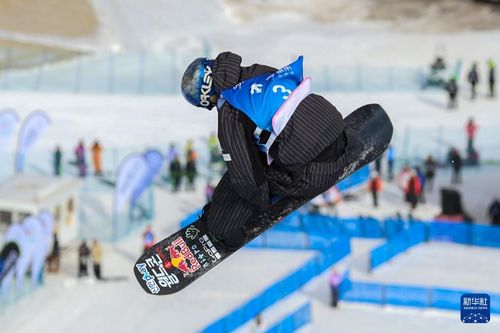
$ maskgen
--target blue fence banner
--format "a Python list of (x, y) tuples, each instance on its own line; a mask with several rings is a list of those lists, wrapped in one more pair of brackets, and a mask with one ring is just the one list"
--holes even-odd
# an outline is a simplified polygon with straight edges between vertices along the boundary
[(496, 226), (476, 225), (472, 225), (470, 228), (472, 229), (471, 236), (473, 245), (482, 246), (496, 247), (500, 247), (500, 227)]
[(463, 244), (470, 244), (471, 240), (471, 225), (469, 224), (448, 222), (438, 222), (434, 223), (431, 223), (429, 227), (429, 240), (440, 241), (445, 241)]
[(311, 322), (311, 306), (309, 302), (308, 302), (287, 316), (282, 320), (274, 325), (269, 329), (264, 332), (269, 333), (294, 332), (303, 326)]
[(412, 222), (409, 228), (401, 232), (385, 243), (373, 249), (370, 253), (370, 269), (373, 269), (388, 261), (397, 255), (426, 240), (426, 228), (424, 223), (420, 222)]
[(288, 275), (275, 283), (230, 313), (211, 324), (202, 330), (202, 332), (226, 332), (234, 330), (253, 318), (258, 314), (294, 292), (315, 277), (323, 272), (335, 263), (350, 253), (349, 239), (340, 239), (327, 248), (323, 249), (321, 253), (317, 254), (301, 267), (292, 272)]

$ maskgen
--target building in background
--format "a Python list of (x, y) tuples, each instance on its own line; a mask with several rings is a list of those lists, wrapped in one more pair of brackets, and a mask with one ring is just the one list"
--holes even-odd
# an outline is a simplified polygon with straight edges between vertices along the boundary
[(11, 223), (21, 223), (28, 216), (37, 214), (43, 210), (47, 210), (53, 214), (54, 218), (54, 230), (58, 235), (59, 241), (62, 246), (66, 245), (75, 240), (77, 236), (79, 223), (77, 211), (79, 204), (80, 181), (73, 179), (69, 179), (53, 177), (29, 175), (24, 174), (12, 176), (0, 184), (0, 240)]

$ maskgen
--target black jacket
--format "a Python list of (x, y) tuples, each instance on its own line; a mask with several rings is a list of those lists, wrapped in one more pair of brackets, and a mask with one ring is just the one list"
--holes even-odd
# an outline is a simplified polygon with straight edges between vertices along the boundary
[[(335, 160), (342, 153), (346, 143), (343, 139), (344, 122), (341, 115), (332, 104), (319, 95), (311, 94), (301, 102), (290, 120), (271, 148), (271, 156), (276, 160), (268, 167), (265, 155), (256, 148), (253, 134), (257, 125), (243, 113), (226, 102), (218, 110), (218, 137), (226, 163), (232, 186), (240, 196), (253, 204), (262, 208), (269, 204), (271, 194), (275, 194), (275, 188), (284, 188), (294, 182), (294, 178), (313, 160), (326, 161)], [(262, 74), (275, 72), (276, 68), (257, 64), (247, 67), (241, 67), (241, 56), (229, 52), (225, 52), (216, 57), (214, 66), (213, 81), (215, 90), (218, 94), (223, 90), (232, 87), (242, 81)]]

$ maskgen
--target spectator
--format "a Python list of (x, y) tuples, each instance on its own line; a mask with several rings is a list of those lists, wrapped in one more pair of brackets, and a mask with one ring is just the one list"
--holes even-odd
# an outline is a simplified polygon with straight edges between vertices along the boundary
[(177, 192), (179, 191), (182, 178), (182, 168), (181, 163), (178, 156), (177, 157), (176, 155), (170, 164), (170, 177), (172, 188), (172, 192)]
[(98, 141), (96, 140), (92, 146), (92, 155), (93, 159), (94, 171), (96, 176), (101, 176), (102, 174), (102, 147)]
[(189, 156), (190, 152), (194, 151), (194, 144), (192, 139), (189, 139), (184, 146), (184, 151), (186, 162), (189, 158)]
[(378, 175), (382, 177), (382, 171), (381, 173), (382, 166), (383, 154), (376, 159), (374, 163), (375, 163), (375, 170), (378, 174)]
[(144, 248), (144, 252), (152, 248), (155, 243), (155, 237), (150, 224), (149, 224), (143, 234), (143, 240)]
[(80, 140), (75, 150), (76, 162), (76, 163), (78, 170), (79, 177), (83, 177), (82, 178), (86, 177), (86, 168), (87, 168), (85, 156), (85, 149), (84, 145), (83, 140)]
[(407, 164), (403, 166), (403, 167), (399, 174), (398, 174), (396, 182), (398, 187), (402, 190), (404, 191), (407, 186), (408, 182), (409, 179), (411, 175), (411, 171), (409, 166)]
[(425, 163), (425, 173), (426, 183), (426, 188), (428, 192), (433, 190), (433, 184), (436, 171), (437, 164), (436, 163), (431, 155), (429, 155), (426, 160)]
[(194, 150), (190, 149), (187, 153), (187, 159), (185, 168), (185, 172), (187, 180), (186, 189), (192, 191), (196, 188), (194, 184), (197, 173), (196, 164), (197, 156)]
[(56, 233), (54, 233), (53, 236), (53, 241), (52, 250), (50, 254), (47, 259), (48, 265), (47, 270), (48, 268), (48, 272), (58, 272), (59, 270), (60, 254), (60, 248), (58, 238)]
[(102, 248), (99, 242), (95, 239), (94, 238), (92, 247), (91, 252), (92, 259), (94, 272), (96, 279), (101, 280), (101, 272), (102, 252)]
[(450, 151), (449, 156), (449, 160), (450, 164), (452, 167), (452, 178), (451, 183), (454, 184), (460, 184), (462, 181), (461, 172), (462, 164), (462, 160), (461, 156), (459, 152), (456, 148), (452, 148)]
[(448, 93), (449, 98), (448, 109), (452, 109), (457, 107), (457, 103), (456, 99), (458, 94), (458, 87), (455, 76), (452, 76), (449, 80), (445, 87), (445, 88)]
[(369, 183), (369, 189), (372, 195), (373, 201), (373, 205), (374, 207), (378, 207), (378, 196), (382, 188), (382, 181), (377, 171), (373, 171), (371, 179)]
[(215, 188), (211, 183), (212, 182), (208, 181), (206, 186), (205, 189), (205, 195), (206, 203), (208, 203), (212, 201), (212, 199)]
[(216, 132), (212, 132), (208, 140), (208, 145), (210, 157), (210, 162), (211, 164), (216, 163), (220, 160), (221, 153), (220, 152), (219, 146), (218, 139), (215, 133)]
[(171, 143), (169, 147), (169, 149), (167, 153), (167, 159), (168, 163), (171, 163), (175, 158), (179, 156), (178, 151), (174, 143)]
[(471, 116), (468, 121), (466, 125), (466, 132), (468, 141), (467, 148), (468, 153), (470, 154), (475, 151), (474, 150), (474, 139), (475, 139), (478, 127), (473, 118)]
[(61, 176), (62, 172), (62, 152), (60, 147), (58, 145), (55, 150), (53, 155), (54, 171), (54, 175), (57, 176)]
[(417, 176), (420, 182), (420, 191), (419, 200), (421, 203), (425, 203), (425, 194), (426, 179), (425, 174), (420, 167), (421, 166), (417, 166), (415, 169), (416, 176)]
[(331, 293), (331, 306), (335, 308), (338, 306), (339, 294), (339, 288), (342, 281), (342, 276), (338, 273), (336, 269), (332, 269), (329, 276), (329, 282)]
[(491, 224), (494, 225), (500, 226), (500, 203), (499, 199), (495, 199), (489, 207), (488, 210), (488, 214), (491, 220)]
[(446, 65), (443, 58), (441, 57), (436, 57), (436, 58), (433, 64), (432, 62), (431, 69), (433, 71), (438, 71), (446, 69)]
[(476, 98), (476, 87), (479, 81), (479, 77), (477, 69), (477, 63), (474, 63), (468, 74), (467, 78), (469, 83), (471, 87), (471, 98), (472, 100)]
[(88, 261), (90, 252), (85, 240), (83, 240), (80, 245), (78, 255), (79, 253), (79, 270), (78, 277), (87, 276), (88, 276)]
[(420, 195), (421, 191), (421, 186), (420, 181), (415, 171), (410, 171), (408, 180), (407, 185), (405, 189), (405, 199), (410, 205), (412, 211), (417, 208), (418, 199)]
[(388, 148), (387, 153), (388, 173), (389, 182), (390, 180), (391, 182), (394, 178), (394, 171), (395, 153), (396, 155), (395, 149), (391, 144)]
[(487, 63), (488, 65), (488, 77), (489, 89), (489, 93), (490, 97), (495, 97), (495, 91), (496, 71), (496, 66), (493, 60), (491, 59), (489, 59)]

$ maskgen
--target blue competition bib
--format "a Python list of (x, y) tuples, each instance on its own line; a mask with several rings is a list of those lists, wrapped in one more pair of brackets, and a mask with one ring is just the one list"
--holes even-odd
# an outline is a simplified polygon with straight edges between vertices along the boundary
[(241, 82), (232, 88), (226, 89), (221, 92), (222, 97), (230, 104), (243, 112), (260, 128), (268, 131), (272, 131), (272, 119), (281, 106), (292, 92), (303, 80), (303, 58), (301, 55), (296, 61), (280, 69), (274, 73), (261, 75)]

